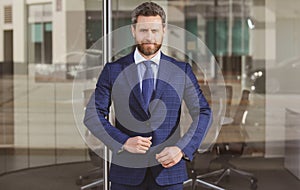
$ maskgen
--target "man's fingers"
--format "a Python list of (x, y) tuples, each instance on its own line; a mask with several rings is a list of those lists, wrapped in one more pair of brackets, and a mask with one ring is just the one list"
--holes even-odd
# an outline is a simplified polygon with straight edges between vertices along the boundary
[(152, 143), (151, 142), (147, 142), (139, 140), (138, 139), (137, 145), (146, 147), (150, 147)]
[(125, 150), (132, 153), (146, 153), (149, 149), (150, 148), (152, 143), (151, 141), (152, 137), (147, 137), (135, 136), (137, 137), (132, 137), (127, 140), (124, 145)]
[(170, 159), (170, 157), (167, 153), (166, 155), (155, 158), (159, 161), (158, 162), (162, 163), (165, 162)]
[(159, 159), (168, 155), (168, 152), (166, 148), (158, 154), (156, 154), (156, 159)]
[(158, 154), (156, 156), (157, 161), (162, 164), (163, 167), (168, 168), (173, 166), (178, 163), (181, 159), (182, 157), (182, 153), (178, 147), (174, 146), (172, 147), (167, 147), (162, 151)]
[(152, 137), (139, 137), (138, 141), (139, 139), (141, 142), (146, 143), (151, 145), (153, 143), (151, 141)]
[(141, 154), (145, 154), (147, 150), (138, 149), (137, 148), (136, 153)]
[(137, 149), (140, 150), (145, 150), (145, 151), (149, 150), (150, 146), (145, 146), (139, 145), (141, 146), (137, 146)]
[(165, 168), (169, 168), (175, 165), (175, 162), (171, 162), (167, 164), (163, 164), (161, 165)]

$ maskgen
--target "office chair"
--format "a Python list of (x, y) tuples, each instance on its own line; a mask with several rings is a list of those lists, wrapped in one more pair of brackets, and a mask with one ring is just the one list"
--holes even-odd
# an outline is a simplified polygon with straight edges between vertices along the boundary
[(198, 185), (199, 185), (216, 190), (226, 190), (213, 182), (207, 180), (211, 175), (209, 171), (211, 161), (215, 159), (216, 157), (212, 152), (212, 150), (208, 150), (204, 152), (198, 151), (195, 153), (194, 158), (191, 162), (187, 162), (187, 167), (189, 179), (187, 180), (183, 183), (184, 187), (191, 187), (191, 190), (195, 190)]
[(243, 90), (241, 99), (234, 116), (232, 124), (222, 126), (221, 130), (216, 143), (215, 148), (218, 156), (215, 161), (220, 162), (223, 168), (217, 171), (211, 172), (211, 176), (219, 176), (217, 180), (213, 183), (217, 184), (226, 176), (230, 176), (231, 173), (234, 173), (241, 177), (242, 177), (250, 181), (250, 186), (253, 190), (257, 189), (257, 178), (252, 174), (248, 172), (237, 169), (234, 165), (230, 163), (230, 159), (234, 157), (240, 157), (243, 153), (244, 149), (246, 145), (245, 140), (248, 135), (244, 127), (245, 122), (248, 111), (247, 110), (249, 103), (249, 95), (250, 91), (246, 90)]
[[(88, 171), (84, 174), (79, 176), (75, 183), (78, 185), (82, 185), (84, 186), (81, 186), (80, 190), (95, 188), (100, 186), (103, 185), (104, 181), (103, 176), (103, 163), (104, 165), (103, 159), (98, 155), (103, 155), (103, 151), (104, 147), (100, 145), (99, 144), (96, 138), (96, 137), (93, 136), (89, 130), (87, 130), (85, 134), (86, 140), (88, 142), (94, 146), (93, 150), (90, 148), (88, 148), (88, 152), (91, 162), (91, 163), (96, 167), (91, 170)], [(94, 89), (88, 89), (83, 92), (84, 100), (84, 105), (88, 105), (87, 104), (91, 96), (94, 91)], [(86, 181), (90, 182), (88, 184), (83, 185), (84, 184), (85, 180)]]
[[(213, 189), (218, 190), (225, 190), (223, 187), (219, 186), (209, 179), (209, 178), (215, 174), (214, 172), (210, 172), (210, 163), (214, 160), (215, 160), (217, 156), (214, 152), (214, 144), (212, 144), (205, 150), (203, 150), (199, 148), (197, 152), (196, 152), (192, 161), (191, 162), (187, 162), (187, 167), (189, 178), (188, 180), (184, 182), (184, 187), (192, 186), (191, 187), (192, 190), (195, 190), (198, 185), (199, 185)], [(219, 100), (219, 102), (213, 102), (212, 98), (212, 94), (219, 93), (218, 90), (214, 92), (213, 90), (219, 89), (220, 91), (220, 86), (216, 87), (218, 88), (211, 89), (206, 85), (201, 85), (201, 89), (209, 104), (211, 105), (214, 103), (219, 103), (220, 109), (219, 111), (222, 111), (222, 100)], [(232, 86), (227, 85), (225, 86), (226, 94), (226, 105), (225, 116), (229, 115), (230, 114), (230, 110), (232, 95)], [(221, 112), (216, 114), (218, 118), (222, 115)], [(217, 133), (212, 135), (215, 135), (215, 139), (217, 138), (218, 132), (214, 132)]]
[(230, 111), (232, 110), (230, 110), (232, 102), (233, 90), (231, 85), (225, 85), (226, 95), (226, 106), (225, 117), (230, 117)]
[[(233, 90), (232, 86), (230, 85), (225, 85), (226, 95), (226, 106), (225, 117), (230, 117), (230, 110), (232, 102)], [(213, 104), (211, 95), (214, 93), (219, 93), (217, 92), (211, 92), (211, 90), (209, 86), (207, 85), (202, 85), (200, 86), (203, 93), (207, 101), (211, 106), (212, 102)], [(219, 88), (222, 86), (218, 85), (217, 88)]]

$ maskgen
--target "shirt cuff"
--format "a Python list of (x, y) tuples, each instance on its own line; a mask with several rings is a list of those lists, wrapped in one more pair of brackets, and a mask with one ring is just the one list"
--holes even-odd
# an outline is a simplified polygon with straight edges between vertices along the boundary
[(117, 152), (117, 154), (120, 154), (125, 151), (124, 146), (125, 145), (121, 146), (121, 147)]
[(185, 154), (183, 151), (181, 151), (183, 155), (182, 158), (185, 160), (190, 161), (190, 160)]

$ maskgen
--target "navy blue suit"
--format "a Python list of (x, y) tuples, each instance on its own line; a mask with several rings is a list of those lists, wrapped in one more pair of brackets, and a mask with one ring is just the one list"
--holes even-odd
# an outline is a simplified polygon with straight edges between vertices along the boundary
[[(193, 160), (193, 155), (199, 146), (209, 128), (212, 117), (211, 110), (200, 88), (189, 64), (177, 61), (171, 57), (161, 54), (156, 85), (152, 98), (152, 102), (148, 111), (145, 107), (141, 94), (138, 77), (137, 67), (134, 61), (134, 55), (132, 53), (114, 62), (106, 64), (98, 80), (95, 91), (87, 107), (84, 122), (91, 132), (108, 146), (113, 153), (110, 171), (110, 179), (113, 183), (132, 185), (137, 185), (141, 183), (145, 177), (147, 168), (150, 168), (153, 176), (157, 184), (162, 185), (166, 185), (182, 183), (187, 177), (186, 167), (184, 159), (172, 167), (167, 169), (161, 166), (155, 159), (155, 155), (168, 146), (178, 146), (189, 160)], [(127, 139), (136, 136), (142, 136), (147, 137), (152, 136), (152, 144), (150, 150), (145, 154), (133, 154), (126, 151), (120, 152), (121, 147), (125, 143)], [(180, 128), (179, 124), (181, 111), (181, 106), (183, 99), (188, 108), (193, 121), (187, 133), (182, 137), (180, 135)], [(107, 119), (112, 101), (116, 115), (116, 122), (114, 127)], [(163, 105), (158, 101), (163, 101)]]

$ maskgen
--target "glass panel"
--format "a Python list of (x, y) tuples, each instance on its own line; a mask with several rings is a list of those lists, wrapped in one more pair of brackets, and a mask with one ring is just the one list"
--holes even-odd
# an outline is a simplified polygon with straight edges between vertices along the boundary
[(46, 23), (45, 26), (45, 31), (47, 32), (51, 32), (52, 30), (52, 23)]
[[(264, 56), (258, 56), (252, 53), (256, 51), (257, 46), (265, 46), (264, 40), (260, 40), (260, 36), (256, 35), (265, 30), (264, 26), (260, 24), (260, 31), (252, 31), (255, 24), (252, 20), (265, 20), (256, 12), (262, 6), (254, 0), (194, 0), (188, 1), (172, 0), (159, 0), (155, 1), (164, 8), (166, 12), (168, 23), (182, 28), (195, 35), (204, 42), (215, 56), (222, 70), (227, 85), (233, 88), (232, 97), (230, 100), (231, 105), (227, 113), (233, 117), (238, 107), (243, 89), (251, 89), (252, 83), (250, 77), (252, 70), (258, 66), (264, 68)], [(265, 155), (264, 144), (265, 115), (264, 96), (258, 97), (253, 93), (249, 110), (247, 122), (251, 137), (250, 141), (258, 137), (259, 141), (254, 146), (249, 155), (255, 154), (260, 155)], [(113, 31), (125, 25), (130, 23), (130, 15), (132, 10), (143, 1), (112, 0), (113, 12)], [(172, 55), (178, 59), (192, 63), (188, 57), (192, 57), (195, 61), (204, 61), (202, 60), (197, 60), (197, 56), (204, 51), (197, 48), (197, 44), (184, 36), (183, 41), (179, 41), (181, 36), (174, 30), (167, 33), (165, 40), (176, 40), (186, 48), (186, 55), (181, 55), (177, 52), (169, 48), (167, 53)], [(208, 81), (216, 79), (212, 76), (206, 76), (200, 71), (194, 70), (197, 75), (200, 84), (204, 84)], [(256, 137), (252, 130), (251, 126), (259, 126), (261, 134)], [(213, 70), (214, 66), (212, 66), (207, 70)], [(256, 47), (250, 45), (257, 43)], [(248, 23), (250, 18), (253, 23)], [(256, 117), (258, 112), (261, 117)]]
[(207, 41), (205, 42), (207, 43), (209, 48), (214, 54), (214, 55), (221, 56), (226, 55), (228, 51), (228, 30), (227, 21), (223, 20), (216, 20), (218, 21), (212, 20), (208, 20), (206, 24), (207, 24), (207, 28), (206, 37)]
[(249, 29), (247, 20), (235, 20), (234, 23), (233, 27), (233, 31), (232, 46), (233, 50), (232, 50), (234, 55), (249, 55)]
[[(190, 32), (198, 37), (207, 45), (218, 61), (227, 84), (232, 90), (228, 112), (229, 116), (234, 117), (244, 88), (250, 90), (248, 113), (243, 125), (248, 135), (246, 139), (247, 146), (242, 157), (232, 161), (240, 168), (252, 171), (257, 175), (261, 188), (266, 189), (299, 189), (300, 169), (299, 157), (300, 153), (299, 132), (299, 94), (300, 21), (300, 0), (277, 1), (267, 0), (155, 0), (166, 10), (168, 23)], [(0, 60), (0, 174), (47, 164), (54, 164), (89, 160), (87, 149), (77, 131), (72, 112), (72, 97), (73, 79), (78, 69), (77, 59), (69, 59), (70, 57), (83, 58), (96, 65), (102, 64), (102, 51), (86, 51), (103, 36), (102, 7), (103, 0), (54, 0), (49, 3), (36, 4), (39, 1), (13, 1), (12, 10), (18, 21), (13, 28), (12, 42), (18, 40), (26, 42), (25, 46), (10, 47), (13, 67)], [(168, 30), (165, 40), (169, 43), (175, 42), (186, 51), (183, 53), (169, 47), (163, 50), (176, 59), (188, 62), (192, 65), (201, 86), (205, 90), (205, 84), (214, 80), (214, 64), (208, 60), (197, 60), (197, 56), (205, 54), (205, 50), (199, 49), (197, 44), (187, 36), (183, 36), (180, 30)], [(112, 0), (112, 31), (130, 24), (131, 11), (144, 0)], [(13, 179), (14, 183), (10, 183), (4, 178), (10, 175), (0, 176), (1, 189), (19, 189), (24, 186), (23, 178)], [(220, 182), (226, 189), (249, 189), (249, 182), (224, 181)], [(205, 68), (211, 72), (207, 77), (197, 68), (192, 60), (209, 62), (211, 67)], [(113, 51), (118, 49), (118, 40), (128, 44), (132, 38), (130, 32), (113, 39)], [(0, 46), (6, 48), (4, 44), (9, 41), (3, 34), (12, 26), (0, 25)], [(96, 73), (87, 73), (85, 77), (88, 82), (81, 85), (94, 88)], [(76, 177), (95, 167), (85, 162), (77, 170)], [(119, 56), (127, 54), (132, 49), (127, 49), (123, 52), (112, 52)], [(74, 173), (67, 182), (74, 188)], [(269, 176), (270, 172), (274, 173), (272, 182), (263, 176)], [(6, 53), (0, 48), (0, 59), (5, 58)], [(43, 80), (35, 80), (44, 75), (50, 76)], [(61, 3), (59, 9), (55, 9), (56, 2)], [(82, 96), (77, 101), (83, 105)], [(7, 126), (13, 135), (7, 134)], [(57, 64), (44, 64), (53, 62), (57, 60)], [(34, 73), (37, 67), (41, 73)], [(1, 0), (0, 10), (4, 10)], [(51, 185), (59, 181), (53, 179)], [(12, 74), (7, 74), (8, 67)], [(54, 184), (61, 189), (61, 184)], [(7, 144), (8, 138), (13, 140)], [(19, 11), (22, 6), (25, 10)], [(42, 63), (38, 67), (36, 63)], [(81, 56), (86, 53), (86, 57)]]
[(43, 51), (44, 59), (44, 63), (51, 64), (52, 62), (52, 42), (53, 44), (52, 39), (52, 23), (44, 23), (44, 33), (43, 37), (44, 35), (43, 41), (44, 39), (44, 53)]
[(86, 48), (89, 49), (92, 45), (96, 43), (96, 41), (100, 39), (101, 38), (103, 34), (102, 27), (102, 5), (101, 1), (97, 0), (87, 0), (85, 1), (86, 13)]
[(28, 5), (28, 39), (29, 37), (28, 44), (28, 59), (29, 63), (45, 63), (52, 64), (52, 21), (51, 23), (52, 15), (52, 4), (44, 4), (42, 5)]
[(32, 27), (31, 30), (31, 42), (34, 43), (42, 43), (43, 41), (43, 30), (42, 26), (43, 28), (42, 24), (32, 24), (31, 27)]
[(43, 37), (42, 24), (30, 24), (28, 36), (29, 37), (28, 46), (28, 57), (29, 63), (41, 63), (42, 61), (42, 46), (41, 42), (43, 41), (42, 35)]

